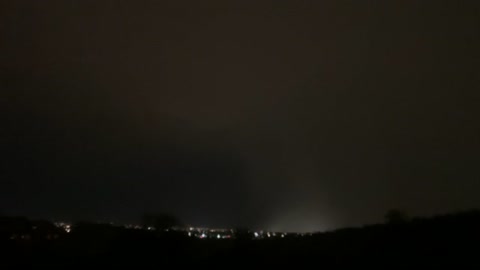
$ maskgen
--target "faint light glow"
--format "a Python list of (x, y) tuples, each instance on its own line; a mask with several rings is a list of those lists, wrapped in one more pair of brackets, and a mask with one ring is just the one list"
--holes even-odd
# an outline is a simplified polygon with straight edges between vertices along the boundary
[(284, 238), (285, 236), (285, 234), (281, 234), (281, 237)]
[(267, 237), (271, 237), (270, 233), (267, 233)]

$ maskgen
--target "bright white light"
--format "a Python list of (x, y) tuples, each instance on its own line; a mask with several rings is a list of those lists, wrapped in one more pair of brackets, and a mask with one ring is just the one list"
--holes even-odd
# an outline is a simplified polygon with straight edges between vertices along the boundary
[(200, 237), (201, 239), (206, 238), (206, 234), (204, 233), (202, 233)]
[(217, 234), (217, 239), (220, 239), (221, 237), (221, 235), (219, 234)]
[(191, 237), (192, 233), (190, 232), (189, 231), (188, 236)]
[(70, 233), (71, 230), (69, 226), (68, 225), (65, 229), (66, 232), (69, 233)]
[(256, 238), (260, 236), (259, 235), (256, 231), (254, 234), (254, 235)]
[(270, 237), (270, 233), (267, 233), (267, 237)]

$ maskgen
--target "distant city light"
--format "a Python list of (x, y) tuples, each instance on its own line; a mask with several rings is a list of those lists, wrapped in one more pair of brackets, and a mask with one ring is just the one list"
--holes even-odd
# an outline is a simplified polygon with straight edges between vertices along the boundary
[[(173, 231), (182, 232), (182, 234), (186, 236), (191, 237), (202, 239), (228, 239), (235, 238), (239, 237), (237, 231), (233, 229), (227, 228), (215, 228), (197, 227), (190, 226), (186, 227), (175, 227), (162, 230), (166, 232)], [(250, 236), (253, 238), (260, 239), (276, 237), (283, 238), (287, 237), (287, 233), (283, 232), (272, 232), (260, 230), (261, 231), (248, 231), (254, 235)], [(135, 229), (151, 231), (156, 231), (158, 228), (151, 226), (145, 226), (134, 224), (111, 225), (114, 226), (120, 226), (127, 229)], [(73, 230), (73, 225), (68, 222), (54, 222), (54, 225), (63, 230), (67, 233), (71, 233)], [(304, 237), (311, 236), (313, 233), (297, 233), (293, 235)], [(11, 235), (12, 239), (20, 239), (23, 237), (20, 235)], [(32, 225), (32, 230), (34, 227)]]

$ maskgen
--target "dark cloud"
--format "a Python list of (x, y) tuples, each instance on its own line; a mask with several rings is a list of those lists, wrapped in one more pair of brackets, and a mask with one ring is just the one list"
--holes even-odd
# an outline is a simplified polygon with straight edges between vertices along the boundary
[(11, 1), (0, 5), (0, 52), (2, 142), (0, 196), (4, 212), (45, 217), (132, 220), (145, 212), (170, 211), (190, 223), (217, 226), (249, 225), (292, 230), (312, 230), (379, 221), (388, 208), (399, 207), (413, 214), (424, 215), (480, 206), (477, 194), (480, 188), (476, 166), (480, 149), (478, 115), (479, 92), (479, 5), (473, 1), (461, 3), (439, 3), (435, 1), (375, 1), (368, 3), (353, 1), (264, 1), (257, 3), (214, 1)]

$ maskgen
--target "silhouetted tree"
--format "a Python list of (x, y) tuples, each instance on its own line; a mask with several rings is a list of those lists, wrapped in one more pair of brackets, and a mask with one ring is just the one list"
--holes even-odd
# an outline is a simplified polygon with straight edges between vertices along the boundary
[(404, 211), (397, 209), (392, 209), (388, 211), (385, 216), (386, 222), (389, 224), (399, 224), (406, 223), (408, 220), (408, 215)]
[(240, 227), (235, 229), (235, 237), (240, 240), (250, 240), (252, 238), (252, 234), (249, 230), (248, 228)]
[(164, 230), (172, 228), (177, 226), (181, 226), (182, 224), (180, 220), (175, 216), (171, 214), (161, 213), (163, 214), (154, 214), (156, 215), (148, 214), (144, 215), (143, 220), (143, 225), (146, 227), (154, 227), (158, 230)]

